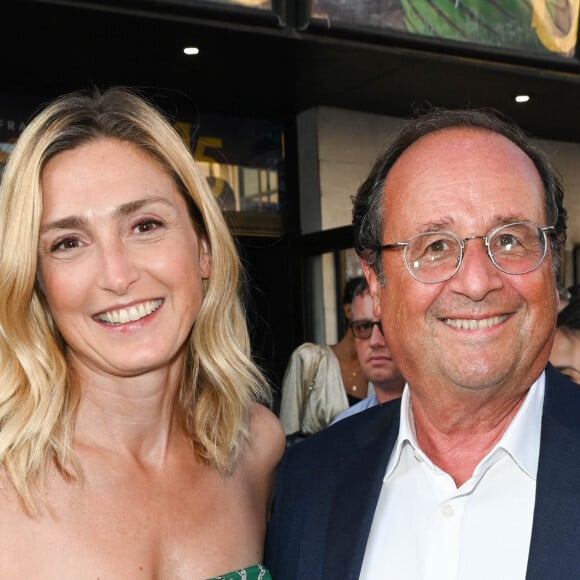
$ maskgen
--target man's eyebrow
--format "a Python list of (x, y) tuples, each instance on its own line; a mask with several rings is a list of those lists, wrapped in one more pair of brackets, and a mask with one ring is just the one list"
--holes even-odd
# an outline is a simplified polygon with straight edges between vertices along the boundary
[(425, 223), (420, 226), (417, 231), (421, 233), (435, 232), (448, 230), (455, 223), (453, 219), (449, 218), (443, 218), (443, 219), (436, 221)]
[[(418, 229), (419, 232), (435, 232), (452, 230), (456, 222), (450, 217), (445, 217), (440, 220), (426, 223), (421, 225)], [(530, 221), (521, 215), (517, 214), (499, 214), (493, 217), (492, 222), (496, 224), (495, 227), (499, 227), (503, 225), (525, 221)]]
[[(155, 196), (132, 201), (119, 205), (113, 212), (113, 217), (123, 217), (140, 210), (148, 205), (157, 203), (161, 203), (168, 206), (173, 206), (166, 198)], [(62, 218), (46, 224), (40, 227), (40, 235), (52, 230), (81, 228), (86, 227), (87, 223), (86, 219), (82, 217), (73, 215)]]

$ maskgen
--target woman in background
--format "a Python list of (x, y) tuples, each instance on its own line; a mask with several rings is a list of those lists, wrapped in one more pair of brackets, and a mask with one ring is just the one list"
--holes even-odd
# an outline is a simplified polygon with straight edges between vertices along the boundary
[(273, 472), (284, 448), (282, 428), (267, 406), (270, 394), (265, 381), (250, 359), (246, 324), (238, 293), (240, 266), (234, 243), (212, 194), (181, 138), (155, 108), (127, 89), (111, 89), (102, 93), (65, 95), (52, 103), (31, 122), (19, 139), (5, 169), (0, 194), (0, 474), (3, 493), (0, 497), (0, 577), (4, 579), (145, 579), (270, 578), (261, 561)]
[(288, 446), (328, 426), (337, 415), (366, 397), (368, 389), (368, 379), (361, 370), (357, 355), (356, 346), (350, 325), (351, 317), (351, 304), (354, 292), (361, 282), (363, 277), (353, 277), (346, 282), (343, 295), (343, 311), (346, 321), (346, 330), (340, 341), (333, 345), (321, 345), (308, 342), (302, 344), (295, 349), (291, 356), (284, 375), (282, 386), (280, 416), (287, 438)]

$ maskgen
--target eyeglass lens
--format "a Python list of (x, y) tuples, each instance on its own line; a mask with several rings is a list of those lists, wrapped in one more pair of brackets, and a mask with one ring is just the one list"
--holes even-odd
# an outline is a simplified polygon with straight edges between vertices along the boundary
[(356, 321), (351, 324), (352, 331), (354, 336), (361, 339), (366, 339), (370, 338), (374, 326), (377, 325), (382, 334), (382, 328), (381, 321), (362, 320), (360, 321)]
[(431, 282), (443, 281), (453, 276), (459, 267), (463, 256), (463, 246), (466, 241), (478, 238), (487, 239), (488, 254), (497, 268), (508, 274), (523, 274), (536, 268), (542, 261), (546, 253), (546, 233), (536, 224), (524, 222), (499, 227), (488, 236), (475, 236), (462, 240), (453, 234), (446, 232), (431, 232), (418, 234), (409, 239), (405, 252), (405, 257), (410, 273), (420, 281)]

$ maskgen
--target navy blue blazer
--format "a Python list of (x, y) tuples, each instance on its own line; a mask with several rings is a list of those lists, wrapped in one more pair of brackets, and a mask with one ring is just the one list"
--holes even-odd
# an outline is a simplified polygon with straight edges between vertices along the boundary
[[(338, 423), (288, 449), (277, 473), (273, 510), (268, 529), (266, 548), (266, 563), (275, 580), (358, 580), (369, 533), (387, 464), (398, 434), (400, 405), (399, 399), (373, 408)], [(580, 578), (580, 387), (548, 365), (546, 372), (546, 390), (542, 420), (540, 452), (532, 533), (526, 580), (554, 580)]]

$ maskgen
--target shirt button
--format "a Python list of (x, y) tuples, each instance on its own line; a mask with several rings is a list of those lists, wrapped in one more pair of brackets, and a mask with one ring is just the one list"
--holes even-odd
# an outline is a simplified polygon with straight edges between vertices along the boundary
[(454, 509), (452, 505), (448, 504), (447, 504), (442, 507), (442, 512), (445, 517), (450, 518), (455, 514)]

